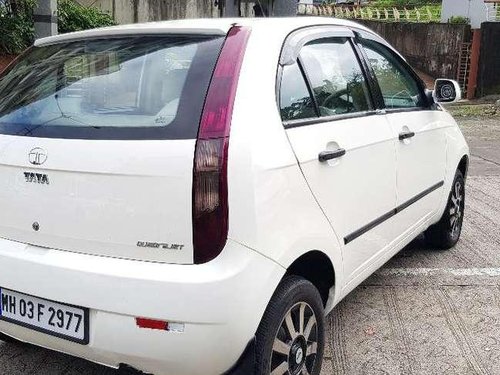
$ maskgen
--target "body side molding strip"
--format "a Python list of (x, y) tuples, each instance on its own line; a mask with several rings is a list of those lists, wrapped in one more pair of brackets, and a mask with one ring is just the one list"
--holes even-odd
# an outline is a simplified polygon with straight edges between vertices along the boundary
[(410, 206), (426, 196), (444, 185), (444, 181), (440, 181), (440, 182), (434, 185), (407, 201), (390, 211), (376, 219), (359, 229), (344, 237), (344, 244), (346, 245), (367, 232), (371, 230)]

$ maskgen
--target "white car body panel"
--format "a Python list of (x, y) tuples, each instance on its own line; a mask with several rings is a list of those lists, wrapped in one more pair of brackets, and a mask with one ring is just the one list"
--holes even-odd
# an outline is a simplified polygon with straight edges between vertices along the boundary
[[(192, 169), (195, 140), (167, 141), (169, 146), (165, 148), (165, 141), (106, 141), (46, 139), (10, 136), (0, 136), (0, 200), (2, 204), (2, 214), (0, 218), (0, 232), (3, 237), (44, 247), (108, 256), (175, 263), (192, 263), (191, 191), (185, 187), (192, 185)], [(28, 163), (28, 152), (37, 147), (47, 150), (47, 161), (42, 165), (32, 165)], [(183, 245), (182, 251), (137, 247), (139, 241)], [(49, 179), (49, 185), (26, 183), (24, 172), (45, 173)], [(39, 231), (34, 231), (31, 225), (38, 221), (41, 227)]]
[[(285, 272), (284, 268), (249, 249), (229, 240), (223, 253), (213, 261), (203, 265), (175, 265), (136, 261), (70, 253), (0, 240), (0, 262), (2, 266), (0, 286), (40, 297), (91, 308), (90, 324), (91, 332), (89, 346), (73, 343), (0, 320), (0, 331), (19, 339), (117, 368), (122, 363), (129, 363), (142, 370), (162, 375), (219, 374), (225, 371), (237, 360), (245, 346), (252, 337), (274, 289), (269, 286), (277, 284)], [(135, 317), (153, 318), (186, 324), (183, 333), (139, 329), (135, 323)]]
[(442, 191), (442, 197), (438, 208), (434, 218), (432, 219), (432, 223), (437, 222), (444, 211), (453, 182), (455, 174), (461, 160), (465, 157), (468, 161), (470, 157), (470, 149), (459, 127), (451, 115), (443, 108), (438, 116), (442, 122), (447, 124), (445, 131), (445, 139), (446, 157), (444, 179), (444, 187)]
[[(392, 127), (395, 139), (402, 133), (408, 131), (416, 133), (414, 137), (396, 142), (397, 184), (397, 206), (403, 205), (426, 190), (442, 182), (444, 174), (446, 158), (445, 137), (445, 126), (449, 125), (439, 120), (441, 111), (413, 111), (387, 114), (386, 118)], [(418, 204), (413, 204), (398, 214), (397, 229), (400, 234), (404, 233), (410, 229), (423, 218), (436, 211), (442, 197), (442, 185), (418, 201)]]
[[(252, 27), (251, 34), (245, 53), (234, 103), (228, 155), (228, 182), (229, 227), (227, 244), (219, 256), (206, 264), (193, 265), (192, 212), (193, 157), (196, 140), (103, 141), (43, 139), (0, 135), (0, 175), (0, 199), (2, 206), (0, 228), (8, 239), (0, 238), (0, 287), (91, 309), (91, 339), (88, 346), (73, 343), (0, 320), (0, 331), (15, 338), (113, 367), (125, 363), (143, 371), (165, 375), (220, 374), (232, 367), (254, 335), (267, 305), (287, 269), (304, 254), (318, 250), (329, 258), (336, 274), (328, 276), (333, 284), (325, 308), (327, 313), (354, 288), (442, 215), (459, 161), (470, 152), (454, 119), (445, 110), (391, 114), (379, 113), (371, 116), (287, 129), (283, 127), (276, 96), (276, 77), (284, 39), (296, 29), (317, 25), (334, 25), (336, 29), (355, 28), (371, 34), (366, 27), (348, 21), (326, 18), (301, 17), (290, 19), (252, 19), (187, 20), (115, 27), (58, 36), (36, 41), (38, 46), (86, 38), (101, 38), (117, 35), (177, 33), (224, 34), (235, 24)], [(347, 245), (343, 238), (442, 180), (443, 186)], [(43, 192), (24, 182), (23, 171), (46, 171), (64, 184)], [(134, 322), (136, 316), (185, 324), (183, 333), (139, 329)], [(30, 166), (26, 151), (38, 146), (49, 150), (49, 158), (43, 166)], [(322, 165), (317, 159), (319, 152), (338, 146), (347, 149), (345, 157)], [(175, 252), (137, 247), (137, 241), (183, 244), (182, 250)], [(419, 135), (408, 142), (399, 142), (398, 135), (404, 125)], [(43, 235), (30, 230), (37, 217), (44, 225)], [(63, 220), (62, 216), (81, 220), (76, 229)], [(30, 210), (15, 210), (29, 205)]]
[[(352, 119), (340, 120), (313, 125), (288, 129), (287, 133), (300, 165), (312, 191), (343, 245), (343, 270), (348, 279), (355, 277), (362, 267), (367, 262), (397, 236), (391, 225), (380, 225), (354, 241), (344, 244), (345, 238), (374, 219), (383, 215), (395, 207), (396, 201), (396, 168), (394, 156), (394, 138), (390, 127), (382, 116), (366, 117)], [(339, 148), (345, 149), (346, 153), (343, 157), (322, 163), (318, 162), (318, 153), (324, 150), (335, 150)]]
[[(264, 28), (253, 28), (240, 75), (231, 130), (228, 177), (232, 182), (229, 186), (229, 198), (230, 220), (229, 237), (263, 253), (285, 267), (289, 266), (301, 255), (312, 250), (320, 250), (326, 252), (335, 264), (341, 265), (342, 258), (338, 241), (322, 211), (315, 201), (302, 174), (283, 127), (270, 125), (277, 122), (281, 124), (279, 112), (276, 107), (276, 70), (283, 41), (290, 31), (277, 29), (275, 38), (267, 38), (268, 31)], [(256, 100), (256, 87), (258, 87), (258, 111), (245, 104)], [(340, 266), (335, 276), (339, 278), (343, 274)], [(244, 169), (253, 173), (240, 173)], [(245, 225), (231, 225), (239, 222)], [(236, 153), (230, 150), (241, 150)]]

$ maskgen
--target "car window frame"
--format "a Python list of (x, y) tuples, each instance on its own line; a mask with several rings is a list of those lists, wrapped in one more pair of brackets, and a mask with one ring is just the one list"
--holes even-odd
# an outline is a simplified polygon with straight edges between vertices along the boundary
[[(362, 57), (368, 74), (372, 83), (372, 91), (375, 98), (376, 109), (388, 113), (395, 113), (421, 111), (435, 110), (437, 109), (433, 102), (430, 101), (426, 92), (427, 91), (425, 83), (406, 60), (384, 40), (376, 35), (364, 31), (356, 30), (354, 32), (355, 36), (353, 39), (354, 44)], [(420, 95), (424, 104), (419, 106), (403, 108), (391, 108), (386, 106), (380, 85), (362, 44), (363, 39), (376, 43), (383, 48), (388, 51), (391, 55), (416, 83)]]
[[(293, 51), (296, 55), (294, 63), (298, 64), (301, 73), (311, 99), (315, 107), (316, 117), (292, 120), (283, 120), (281, 117), (281, 86), (283, 74), (283, 70), (286, 65), (291, 65), (290, 51), (287, 50), (287, 43), (293, 34), (292, 32), (285, 40), (278, 66), (276, 90), (276, 101), (281, 120), (285, 129), (312, 125), (338, 121), (355, 118), (366, 117), (378, 114), (376, 101), (376, 97), (373, 92), (374, 85), (372, 76), (368, 72), (365, 59), (360, 53), (359, 49), (354, 40), (355, 36), (351, 29), (345, 28), (346, 35), (340, 34), (338, 26), (331, 27), (331, 33), (326, 26), (317, 26), (308, 28), (315, 37), (311, 38), (303, 37), (300, 43), (300, 48), (293, 46)], [(317, 41), (336, 38), (346, 38), (352, 50), (361, 71), (365, 79), (367, 90), (367, 103), (370, 110), (350, 113), (327, 116), (321, 116), (311, 83), (300, 57), (300, 50), (307, 44)], [(286, 60), (286, 64), (283, 64), (283, 60)], [(350, 30), (351, 35), (347, 34)]]

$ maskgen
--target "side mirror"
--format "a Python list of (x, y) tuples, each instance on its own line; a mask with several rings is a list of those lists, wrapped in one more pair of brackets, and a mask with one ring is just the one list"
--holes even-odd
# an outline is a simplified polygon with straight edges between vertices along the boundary
[(437, 103), (452, 103), (457, 102), (462, 99), (461, 93), (461, 89), (457, 81), (446, 79), (436, 79), (435, 86), (433, 94), (434, 101)]

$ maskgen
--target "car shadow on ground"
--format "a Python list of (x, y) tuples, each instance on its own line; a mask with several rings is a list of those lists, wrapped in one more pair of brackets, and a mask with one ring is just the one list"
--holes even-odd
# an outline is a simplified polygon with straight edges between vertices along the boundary
[(0, 361), (2, 364), (1, 374), (20, 375), (20, 374), (49, 375), (118, 375), (118, 371), (68, 355), (41, 348), (30, 344), (13, 342), (8, 343), (0, 341)]

